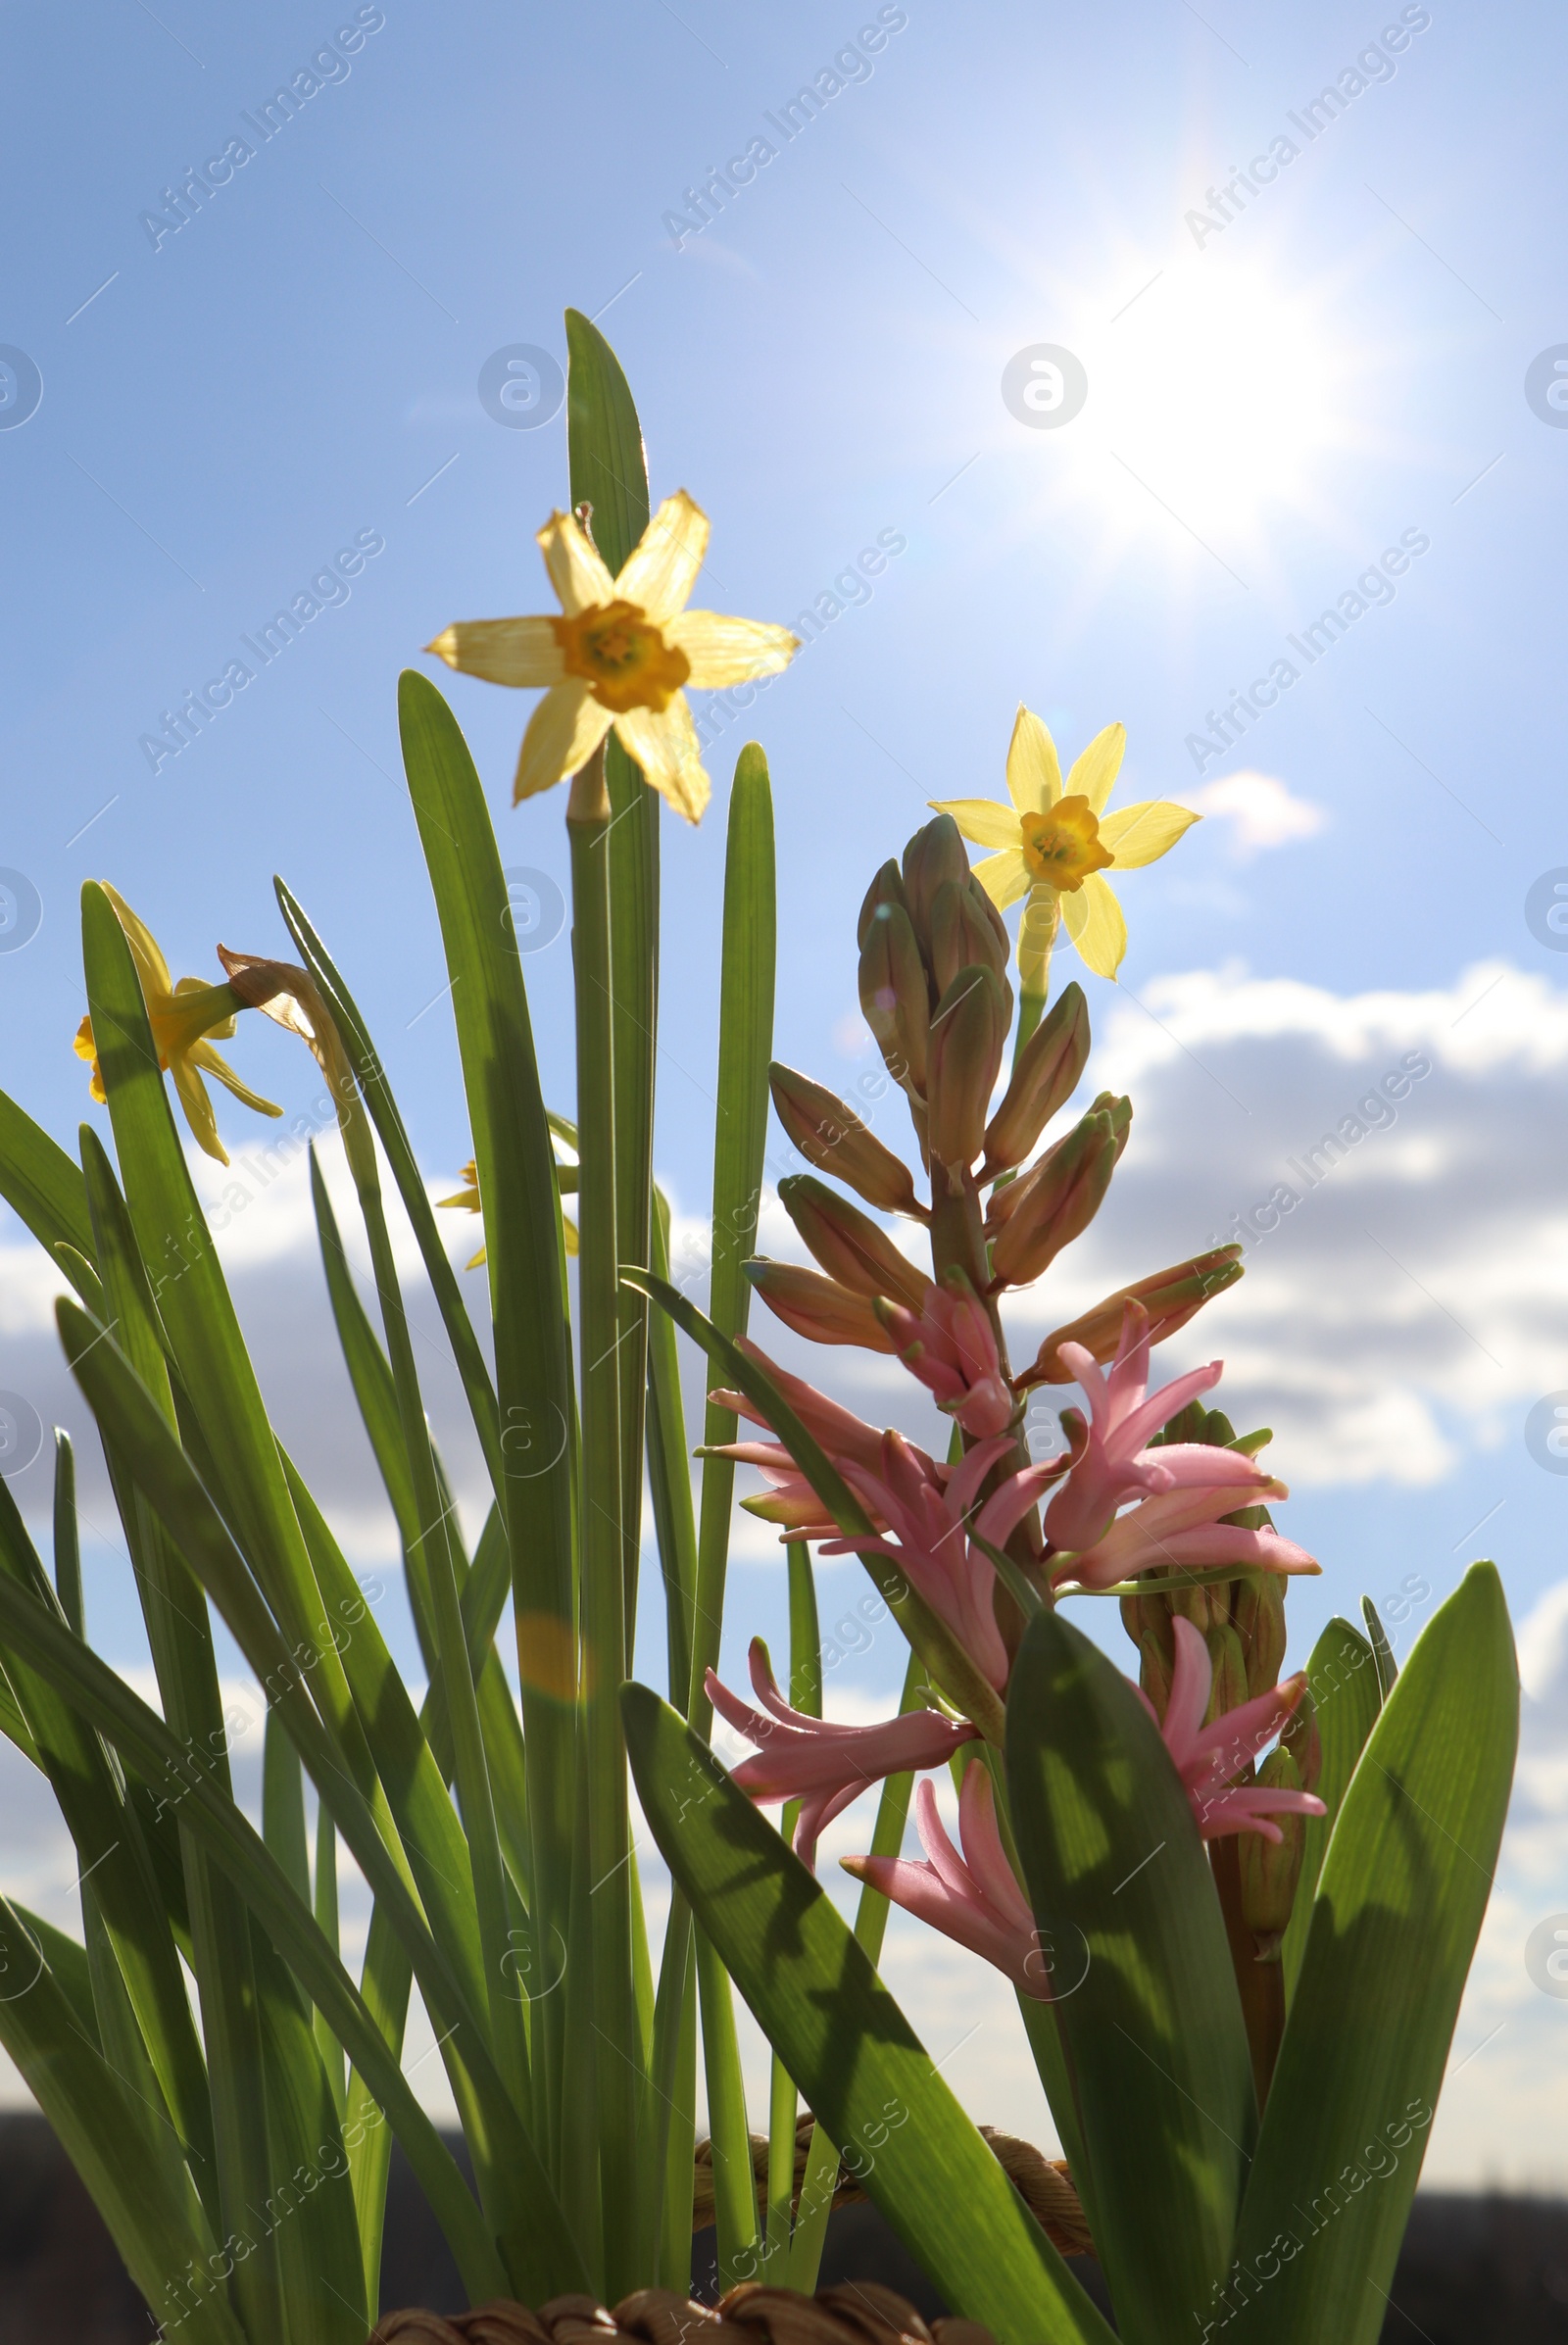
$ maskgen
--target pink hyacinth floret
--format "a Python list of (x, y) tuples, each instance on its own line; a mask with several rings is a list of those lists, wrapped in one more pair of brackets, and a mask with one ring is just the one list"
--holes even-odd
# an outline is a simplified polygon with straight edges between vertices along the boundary
[[(1238, 1491), (1225, 1486), (1207, 1489), (1177, 1489), (1152, 1496), (1119, 1517), (1090, 1549), (1051, 1560), (1054, 1585), (1070, 1582), (1088, 1589), (1104, 1589), (1151, 1570), (1197, 1570), (1221, 1567), (1263, 1569), (1282, 1574), (1316, 1574), (1321, 1567), (1308, 1552), (1267, 1525), (1253, 1529), (1217, 1519), (1238, 1507)], [(1282, 1499), (1290, 1495), (1285, 1484), (1266, 1478), (1247, 1490), (1243, 1504)]]
[(1002, 1372), (995, 1333), (984, 1304), (961, 1272), (949, 1272), (943, 1283), (929, 1288), (920, 1313), (885, 1298), (878, 1302), (878, 1317), (896, 1344), (903, 1363), (931, 1391), (938, 1404), (973, 1439), (988, 1439), (1007, 1431), (1015, 1409), (1014, 1395)]
[(984, 1764), (972, 1763), (965, 1769), (959, 1792), (959, 1827), (962, 1854), (956, 1850), (939, 1818), (933, 1786), (925, 1781), (917, 1786), (911, 1806), (926, 1862), (870, 1855), (842, 1860), (845, 1869), (906, 1910), (995, 1965), (1023, 1992), (1041, 2001), (1050, 1997), (1050, 1966), (1041, 1949), (1033, 1915), (1004, 1851), (997, 1827), (992, 1780)]
[(871, 1726), (859, 1727), (819, 1720), (790, 1706), (781, 1695), (769, 1666), (765, 1645), (758, 1637), (749, 1648), (750, 1675), (761, 1711), (754, 1709), (723, 1685), (713, 1671), (707, 1672), (706, 1688), (716, 1711), (737, 1731), (760, 1747), (733, 1771), (733, 1781), (760, 1804), (800, 1798), (802, 1805), (795, 1839), (795, 1851), (811, 1871), (821, 1831), (870, 1784), (888, 1776), (943, 1765), (977, 1732), (967, 1721), (953, 1721), (934, 1710), (916, 1709)]
[[(1255, 1489), (1271, 1479), (1252, 1459), (1234, 1449), (1201, 1443), (1170, 1443), (1148, 1449), (1144, 1444), (1193, 1400), (1218, 1383), (1223, 1364), (1215, 1361), (1177, 1378), (1148, 1398), (1151, 1333), (1149, 1315), (1135, 1300), (1125, 1306), (1118, 1351), (1105, 1373), (1083, 1344), (1063, 1343), (1058, 1350), (1090, 1400), (1092, 1420), (1084, 1452), (1053, 1499), (1044, 1524), (1048, 1539), (1060, 1550), (1090, 1549), (1109, 1529), (1119, 1506), (1129, 1499), (1199, 1488)], [(1221, 1512), (1248, 1502), (1236, 1497)]]
[[(1212, 1663), (1203, 1636), (1189, 1619), (1174, 1619), (1175, 1660), (1161, 1734), (1185, 1787), (1203, 1839), (1253, 1831), (1278, 1844), (1284, 1835), (1270, 1818), (1279, 1814), (1324, 1816), (1325, 1804), (1313, 1794), (1252, 1784), (1227, 1785), (1228, 1780), (1277, 1738), (1299, 1705), (1306, 1681), (1302, 1672), (1202, 1726), (1212, 1685)], [(1147, 1695), (1137, 1689), (1152, 1717), (1156, 1715)]]
[[(766, 1441), (745, 1441), (713, 1445), (711, 1453), (757, 1468), (770, 1485), (768, 1495), (740, 1501), (749, 1512), (780, 1527), (781, 1539), (818, 1539), (837, 1535), (838, 1529), (808, 1479), (777, 1438)], [(874, 1473), (881, 1463), (883, 1434), (801, 1379), (782, 1369), (757, 1344), (742, 1337), (739, 1348), (762, 1367), (817, 1444), (842, 1467), (846, 1458)], [(766, 1416), (744, 1392), (718, 1388), (708, 1394), (710, 1401), (774, 1434)], [(911, 1452), (928, 1479), (938, 1488), (946, 1481), (948, 1469), (911, 1444)], [(885, 1519), (877, 1517), (878, 1529), (886, 1529)]]
[[(883, 1436), (880, 1473), (869, 1473), (848, 1456), (834, 1461), (867, 1508), (886, 1523), (896, 1539), (839, 1539), (824, 1545), (823, 1555), (849, 1552), (881, 1554), (896, 1563), (994, 1687), (1005, 1687), (1009, 1659), (994, 1614), (995, 1566), (968, 1535), (964, 1522), (992, 1469), (1014, 1449), (1006, 1435), (980, 1441), (949, 1473), (945, 1486), (935, 1484), (924, 1470), (920, 1454), (893, 1431)], [(972, 1526), (979, 1538), (1001, 1547), (1060, 1469), (1054, 1460), (1013, 1474), (981, 1506)]]

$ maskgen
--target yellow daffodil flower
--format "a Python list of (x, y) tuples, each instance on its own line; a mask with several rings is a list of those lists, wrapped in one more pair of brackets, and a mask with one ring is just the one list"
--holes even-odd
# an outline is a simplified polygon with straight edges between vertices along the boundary
[[(225, 1165), (230, 1160), (219, 1137), (204, 1075), (217, 1079), (243, 1103), (266, 1116), (280, 1117), (282, 1108), (248, 1090), (207, 1039), (212, 1034), (226, 1040), (234, 1034), (238, 1002), (230, 985), (211, 986), (192, 976), (173, 983), (161, 949), (146, 926), (111, 885), (100, 883), (124, 932), (138, 975), (161, 1068), (170, 1072), (188, 1125), (205, 1153)], [(74, 1052), (92, 1067), (91, 1096), (100, 1103), (107, 1103), (89, 1016), (83, 1017), (74, 1042)]]
[(618, 576), (612, 578), (584, 526), (571, 514), (555, 512), (537, 537), (563, 614), (455, 623), (425, 648), (458, 671), (510, 686), (548, 689), (526, 727), (516, 770), (513, 803), (551, 787), (583, 766), (612, 728), (650, 783), (689, 821), (697, 821), (711, 796), (683, 686), (714, 690), (782, 671), (800, 645), (783, 626), (685, 609), (707, 553), (709, 520), (684, 490), (662, 502)]
[(975, 873), (999, 910), (1028, 897), (1019, 936), (1020, 990), (1029, 997), (1044, 998), (1051, 952), (1061, 924), (1087, 965), (1099, 975), (1113, 980), (1126, 950), (1126, 926), (1115, 895), (1102, 874), (1108, 869), (1141, 867), (1164, 855), (1199, 816), (1186, 807), (1164, 801), (1145, 802), (1104, 813), (1124, 754), (1125, 729), (1119, 722), (1103, 729), (1073, 763), (1063, 786), (1055, 745), (1044, 721), (1020, 705), (1005, 763), (1010, 806), (983, 799), (930, 803), (953, 817), (966, 839), (1001, 851), (975, 865)]
[[(460, 1177), (463, 1187), (453, 1196), (437, 1200), (438, 1206), (467, 1210), (476, 1214), (482, 1210), (477, 1184), (476, 1162), (471, 1158), (461, 1170)], [(563, 1221), (565, 1249), (569, 1256), (578, 1253), (578, 1237), (576, 1226), (564, 1215)], [(487, 1260), (486, 1247), (482, 1246), (464, 1267), (469, 1270), (483, 1266)]]

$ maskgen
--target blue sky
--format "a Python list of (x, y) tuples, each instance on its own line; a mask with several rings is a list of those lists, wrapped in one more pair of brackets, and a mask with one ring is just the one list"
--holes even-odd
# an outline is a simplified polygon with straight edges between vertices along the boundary
[[(1275, 1423), (1296, 1534), (1325, 1558), (1325, 1581), (1293, 1598), (1299, 1644), (1332, 1610), (1424, 1573), (1441, 1591), (1477, 1547), (1495, 1547), (1521, 1616), (1556, 1600), (1568, 1486), (1526, 1447), (1528, 1410), (1568, 1382), (1561, 1149), (1567, 967), (1527, 895), (1568, 859), (1560, 771), (1561, 493), (1568, 430), (1526, 372), (1568, 338), (1562, 249), (1561, 17), (1543, 8), (1135, 4), (1086, 12), (650, 1), (554, 11), (100, 3), (8, 21), (2, 156), (13, 239), (0, 321), (0, 426), (42, 397), (0, 440), (10, 620), (0, 652), (0, 864), (35, 892), (42, 924), (0, 961), (1, 1081), (69, 1145), (86, 1103), (74, 897), (83, 877), (114, 879), (186, 972), (213, 973), (212, 946), (278, 947), (270, 875), (284, 872), (353, 976), (432, 1180), (468, 1154), (437, 937), (398, 773), (393, 686), (404, 663), (441, 674), (475, 750), (510, 861), (566, 881), (562, 798), (505, 805), (528, 698), (444, 675), (418, 649), (448, 621), (542, 608), (534, 531), (565, 492), (564, 419), (504, 429), (477, 394), (485, 361), (513, 344), (564, 357), (563, 307), (600, 314), (639, 398), (656, 495), (687, 486), (712, 517), (712, 600), (760, 618), (843, 604), (791, 672), (720, 734), (713, 813), (697, 833), (667, 819), (661, 1170), (685, 1214), (705, 1204), (723, 803), (735, 747), (755, 727), (773, 763), (780, 863), (779, 1053), (849, 1092), (876, 1065), (856, 1013), (853, 917), (867, 877), (941, 796), (996, 794), (1016, 703), (1041, 710), (1070, 755), (1114, 716), (1130, 730), (1124, 795), (1204, 799), (1211, 818), (1122, 894), (1132, 938), (1120, 993), (1089, 980), (1097, 1038), (1135, 1090), (1141, 1142), (1068, 1289), (1076, 1301), (1204, 1244), (1411, 1049), (1435, 1070), (1300, 1214), (1250, 1252), (1249, 1280), (1171, 1364), (1227, 1351), (1236, 1414)], [(141, 743), (355, 540), (380, 550), (187, 747), (153, 763)], [(289, 1336), (317, 1308), (307, 1241), (272, 1199), (247, 1243), (263, 1346), (285, 1389)], [(0, 1384), (68, 1414), (14, 1223), (1, 1230)], [(1069, 423), (1034, 429), (1004, 403), (1008, 362), (1040, 344), (1072, 353), (1088, 392)], [(546, 1080), (569, 1099), (568, 943), (528, 963)], [(281, 1036), (246, 1031), (232, 1054), (260, 1090), (304, 1108), (312, 1070)], [(1568, 1897), (1540, 1837), (1519, 1844), (1524, 1923)], [(1544, 1621), (1542, 1751), (1568, 1750), (1568, 1701)], [(772, 1566), (739, 1563), (735, 1631), (776, 1619)], [(1298, 673), (1225, 741), (1210, 721), (1283, 659)], [(690, 193), (759, 141), (775, 148), (704, 222)], [(302, 73), (319, 85), (264, 138), (258, 110)], [(878, 537), (903, 543), (869, 586), (840, 583)], [(210, 183), (177, 230), (167, 196), (197, 165)], [(1291, 645), (1329, 609), (1344, 630), (1310, 660)], [(105, 1562), (104, 1638), (131, 1637)], [(1516, 2034), (1558, 2016), (1534, 1995)], [(1519, 1929), (1495, 1961), (1520, 1983)]]

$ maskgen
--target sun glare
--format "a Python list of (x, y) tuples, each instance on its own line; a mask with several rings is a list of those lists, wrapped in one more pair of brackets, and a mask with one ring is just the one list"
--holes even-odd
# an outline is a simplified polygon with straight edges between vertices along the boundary
[(1335, 440), (1335, 364), (1321, 324), (1301, 300), (1281, 298), (1263, 279), (1242, 279), (1233, 271), (1191, 266), (1156, 281), (1103, 333), (1099, 357), (1100, 437), (1104, 447), (1198, 532), (1253, 529), (1269, 508), (1298, 507), (1309, 488), (1317, 460)]

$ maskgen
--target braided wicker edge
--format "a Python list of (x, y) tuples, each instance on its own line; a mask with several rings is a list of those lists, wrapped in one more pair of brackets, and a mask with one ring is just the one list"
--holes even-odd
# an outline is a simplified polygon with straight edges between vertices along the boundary
[(387, 2314), (372, 2334), (368, 2345), (607, 2345), (612, 2338), (636, 2338), (643, 2345), (997, 2345), (989, 2329), (961, 2319), (939, 2319), (929, 2325), (906, 2300), (876, 2282), (859, 2282), (825, 2288), (813, 2298), (749, 2281), (730, 2290), (715, 2307), (706, 2307), (665, 2289), (636, 2290), (611, 2311), (582, 2294), (560, 2297), (534, 2311), (513, 2302), (499, 2301), (448, 2317), (417, 2309)]
[[(1093, 2242), (1084, 2211), (1064, 2161), (1051, 2161), (1027, 2141), (988, 2126), (980, 2126), (981, 2133), (1054, 2247), (1065, 2256), (1093, 2253)], [(696, 2149), (693, 2230), (705, 2228), (715, 2220), (710, 2141), (702, 2141)], [(813, 2118), (807, 2112), (797, 2123), (792, 2206), (797, 2212), (814, 2127)], [(768, 2145), (765, 2135), (751, 2135), (754, 2173), (760, 2212), (766, 2212)], [(857, 2178), (840, 2167), (832, 2203), (836, 2207), (864, 2200), (866, 2194)]]

